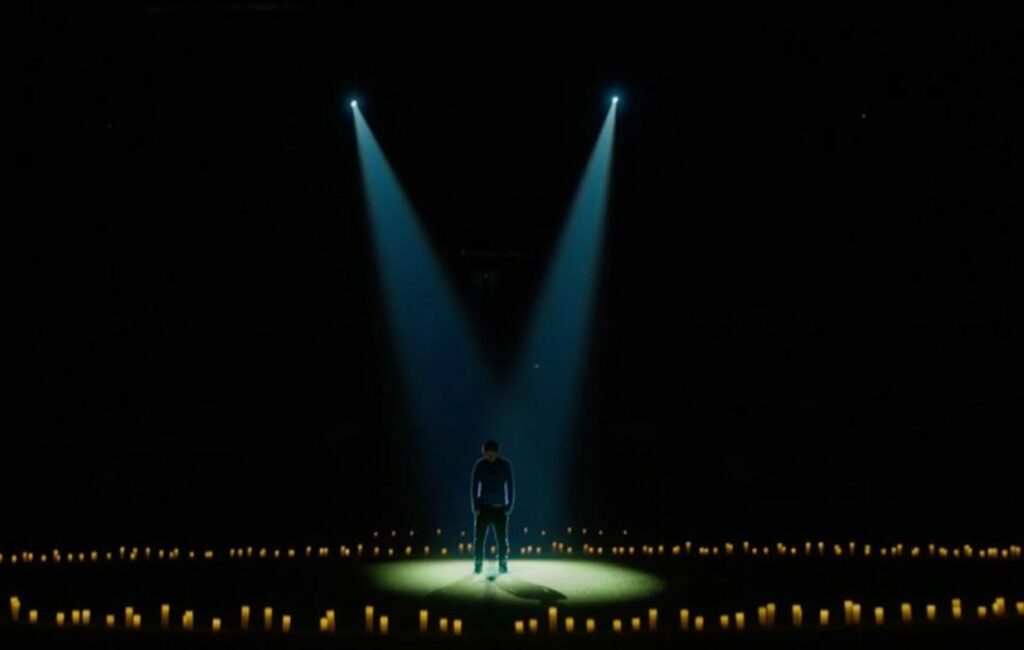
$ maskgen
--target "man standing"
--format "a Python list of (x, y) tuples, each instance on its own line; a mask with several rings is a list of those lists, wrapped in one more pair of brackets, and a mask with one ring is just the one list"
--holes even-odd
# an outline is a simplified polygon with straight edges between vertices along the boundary
[(481, 574), (486, 537), (488, 530), (493, 525), (497, 541), (499, 568), (499, 573), (507, 573), (508, 539), (508, 516), (511, 512), (515, 498), (515, 487), (511, 463), (505, 458), (499, 456), (499, 443), (490, 438), (482, 446), (483, 457), (477, 460), (473, 467), (471, 482), (471, 501), (475, 519), (473, 548), (474, 556), (474, 573)]

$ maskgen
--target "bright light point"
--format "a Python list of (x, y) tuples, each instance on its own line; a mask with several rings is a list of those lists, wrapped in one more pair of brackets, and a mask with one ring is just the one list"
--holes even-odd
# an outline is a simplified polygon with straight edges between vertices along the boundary
[(351, 108), (355, 109), (357, 106), (358, 105), (356, 100), (352, 100), (350, 103)]
[(612, 103), (615, 104), (617, 104), (619, 100), (619, 98), (618, 96), (614, 96), (612, 99)]

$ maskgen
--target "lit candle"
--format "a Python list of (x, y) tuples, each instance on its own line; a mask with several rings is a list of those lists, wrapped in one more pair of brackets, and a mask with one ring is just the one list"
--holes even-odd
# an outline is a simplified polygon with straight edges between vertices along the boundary
[(822, 627), (825, 627), (829, 625), (830, 613), (829, 609), (821, 609), (819, 615), (819, 622)]
[(773, 627), (775, 625), (776, 605), (770, 602), (766, 604), (767, 622), (769, 627)]
[(116, 624), (116, 618), (114, 614), (109, 614), (105, 616), (105, 620), (107, 627), (114, 627)]
[(327, 623), (327, 631), (332, 634), (336, 632), (336, 619), (335, 610), (331, 609), (326, 611), (325, 616)]
[(658, 610), (655, 608), (649, 608), (648, 613), (648, 618), (649, 628), (652, 632), (657, 630)]
[(78, 626), (81, 622), (81, 614), (79, 610), (75, 609), (71, 613), (71, 620), (72, 626)]
[(794, 604), (792, 607), (792, 624), (796, 627), (802, 626), (802, 607), (798, 604)]
[(133, 615), (132, 626), (135, 630), (141, 629), (141, 614), (137, 613)]
[(65, 612), (57, 611), (55, 617), (55, 622), (57, 626), (63, 626), (65, 622)]
[(720, 625), (723, 630), (728, 630), (730, 626), (730, 618), (728, 614), (721, 614), (720, 617)]
[(704, 616), (696, 616), (694, 619), (694, 630), (697, 632), (702, 632), (704, 628)]
[(28, 619), (30, 624), (34, 625), (38, 623), (38, 611), (34, 609), (30, 609), (28, 615)]
[(617, 619), (613, 619), (613, 631), (618, 634), (622, 632), (622, 623), (621, 619), (615, 618)]
[(912, 619), (912, 608), (910, 603), (901, 603), (901, 618), (904, 623), (909, 623)]
[(1001, 597), (997, 597), (993, 603), (992, 610), (993, 615), (1002, 617), (1005, 613), (1005, 598)]
[(761, 627), (767, 627), (767, 610), (765, 606), (760, 606), (757, 608), (758, 624)]
[(977, 608), (977, 614), (979, 619), (986, 619), (988, 611), (987, 612), (987, 607), (983, 605), (979, 605)]
[(516, 620), (514, 624), (515, 634), (520, 635), (524, 634), (524, 620)]
[(419, 611), (419, 631), (422, 633), (426, 633), (429, 628), (429, 613), (427, 609), (423, 609)]
[(566, 618), (564, 622), (565, 626), (565, 631), (568, 633), (574, 633), (574, 618), (570, 616)]
[(328, 632), (328, 619), (322, 615), (319, 620), (319, 631), (324, 634)]
[[(448, 618), (442, 616), (439, 620), (439, 631), (443, 634), (447, 634), (448, 630)], [(531, 632), (536, 632), (536, 624), (535, 626), (536, 619), (531, 619), (531, 625), (530, 623)]]
[(169, 627), (170, 611), (170, 604), (162, 604), (161, 607), (161, 616), (160, 623), (162, 629), (166, 629)]
[(874, 611), (875, 621), (876, 625), (883, 625), (885, 616), (884, 609), (883, 607), (875, 607)]
[(588, 634), (593, 634), (596, 628), (596, 624), (595, 619), (591, 618), (586, 618), (586, 630)]
[(182, 620), (182, 626), (184, 630), (189, 631), (194, 631), (194, 614), (191, 610), (187, 610), (183, 613)]
[(453, 624), (453, 632), (455, 636), (461, 636), (462, 632), (462, 619), (454, 619)]
[(690, 613), (688, 609), (680, 609), (680, 626), (682, 630), (689, 630)]
[(926, 604), (926, 616), (928, 621), (935, 621), (937, 612), (936, 606), (933, 604)]
[(10, 596), (10, 608), (12, 621), (16, 623), (19, 619), (20, 611), (21, 607), (21, 603), (20, 599), (16, 596)]
[(1016, 610), (1019, 616), (1024, 616), (1024, 601), (1020, 601), (1016, 602)]
[[(292, 619), (290, 615), (282, 615), (282, 633), (289, 634), (291, 630)], [(387, 617), (382, 615), (382, 625), (385, 629), (382, 630), (382, 633), (386, 633), (386, 627)]]
[(129, 628), (132, 626), (134, 610), (130, 605), (125, 608), (125, 616), (124, 620), (125, 622), (125, 626)]
[(81, 620), (83, 625), (87, 626), (91, 624), (91, 610), (87, 609), (82, 610), (81, 616)]
[(539, 627), (539, 623), (538, 619), (534, 618), (530, 618), (528, 622), (528, 627), (531, 634), (537, 633)]
[(557, 608), (553, 606), (548, 608), (548, 629), (549, 633), (553, 633), (557, 632)]
[(640, 617), (631, 617), (631, 627), (634, 632), (639, 632), (642, 626), (642, 622)]
[(745, 612), (736, 612), (735, 615), (736, 628), (741, 631), (745, 629)]
[(249, 628), (250, 620), (250, 612), (251, 614), (250, 606), (246, 605), (242, 605), (241, 610), (241, 629), (246, 632)]
[(264, 608), (264, 625), (265, 631), (271, 631), (273, 627), (273, 608), (269, 606)]
[(365, 632), (372, 635), (374, 626), (374, 607), (371, 605), (366, 605), (364, 611), (364, 620)]
[(213, 633), (220, 633), (222, 626), (222, 621), (220, 618), (214, 617), (211, 623), (211, 628)]

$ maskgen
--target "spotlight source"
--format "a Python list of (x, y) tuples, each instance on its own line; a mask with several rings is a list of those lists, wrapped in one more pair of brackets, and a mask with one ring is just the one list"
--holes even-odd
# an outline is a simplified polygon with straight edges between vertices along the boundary
[[(618, 96), (614, 96), (612, 99), (612, 103), (616, 105), (619, 101), (619, 97)], [(354, 106), (354, 101), (353, 104)]]
[(358, 104), (357, 100), (353, 100), (350, 102), (350, 106), (352, 109), (356, 109), (358, 105)]

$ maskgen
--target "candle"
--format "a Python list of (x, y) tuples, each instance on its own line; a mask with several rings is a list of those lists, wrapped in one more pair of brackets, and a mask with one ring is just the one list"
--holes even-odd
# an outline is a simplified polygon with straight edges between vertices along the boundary
[(736, 626), (737, 630), (741, 630), (741, 631), (745, 629), (745, 612), (736, 612), (735, 615)]
[(928, 621), (935, 621), (937, 612), (936, 606), (933, 604), (926, 604), (926, 616)]
[(977, 608), (977, 614), (979, 619), (987, 619), (987, 607), (983, 605), (979, 605)]
[(801, 626), (803, 618), (802, 615), (802, 607), (798, 604), (794, 604), (792, 607), (792, 624), (796, 627)]
[(767, 623), (769, 627), (773, 627), (775, 625), (776, 605), (770, 602), (766, 604)]
[(819, 622), (822, 627), (825, 627), (829, 625), (830, 613), (829, 609), (821, 609), (819, 613)]
[(723, 630), (728, 630), (730, 626), (730, 618), (728, 614), (721, 614), (720, 617), (720, 625)]
[(423, 609), (419, 611), (419, 631), (422, 633), (426, 633), (430, 627), (428, 625), (429, 621), (429, 614), (427, 609)]
[(141, 629), (141, 614), (137, 613), (133, 615), (132, 626), (135, 629)]
[(265, 631), (271, 631), (273, 626), (273, 608), (269, 606), (264, 608), (264, 625)]
[(65, 622), (65, 613), (60, 611), (55, 613), (55, 622), (57, 626), (63, 626)]
[(72, 626), (78, 626), (81, 622), (81, 614), (79, 610), (76, 609), (71, 611), (71, 620)]
[(28, 619), (30, 624), (34, 625), (38, 623), (38, 611), (34, 609), (30, 609), (28, 615)]
[[(282, 633), (289, 634), (291, 630), (292, 619), (290, 615), (282, 615)], [(387, 616), (381, 616), (383, 628), (381, 633), (386, 633)]]
[(574, 633), (574, 618), (570, 616), (565, 618), (565, 631), (568, 633)]
[(20, 611), (21, 607), (21, 603), (20, 599), (16, 596), (10, 596), (10, 608), (12, 621), (16, 623), (19, 619)]
[(703, 631), (704, 627), (704, 616), (696, 616), (694, 619), (694, 629), (697, 633)]
[(131, 628), (133, 621), (134, 608), (130, 606), (126, 606), (125, 611), (125, 615), (124, 619), (126, 627)]
[(875, 607), (874, 611), (875, 623), (878, 625), (883, 625), (885, 616), (884, 609), (883, 607)]
[(328, 627), (328, 619), (322, 615), (319, 620), (319, 631), (322, 633), (327, 633), (329, 628)]
[(642, 622), (640, 617), (631, 617), (631, 627), (634, 632), (639, 632), (642, 626)]
[(586, 630), (588, 634), (593, 634), (596, 628), (596, 624), (595, 619), (591, 618), (586, 618)]
[(87, 626), (91, 624), (91, 610), (87, 609), (81, 611), (81, 620), (83, 625)]
[(757, 609), (758, 625), (761, 627), (767, 627), (767, 609), (763, 606), (759, 606)]
[(214, 633), (220, 633), (222, 626), (222, 621), (220, 618), (214, 617), (211, 623), (211, 628)]
[(998, 616), (1003, 616), (1005, 613), (1005, 598), (1000, 597), (995, 599), (992, 608), (993, 615)]
[(455, 636), (461, 636), (462, 632), (462, 619), (454, 619), (453, 624), (453, 632)]
[(364, 622), (365, 632), (372, 635), (374, 626), (374, 607), (371, 605), (366, 605), (364, 611)]
[(617, 619), (613, 619), (613, 631), (618, 634), (622, 632), (622, 623), (621, 619), (615, 618)]
[(105, 620), (107, 627), (114, 627), (116, 624), (116, 618), (114, 614), (109, 614), (105, 616)]
[(912, 608), (910, 603), (901, 603), (901, 618), (904, 623), (909, 623), (912, 619)]
[(530, 618), (528, 622), (529, 631), (532, 634), (537, 632), (539, 628), (539, 624), (538, 619), (534, 618)]
[(332, 634), (336, 632), (336, 619), (335, 610), (330, 609), (325, 612), (325, 618), (327, 622), (327, 631)]
[(1016, 602), (1016, 610), (1019, 616), (1024, 616), (1024, 601), (1020, 601)]
[[(447, 634), (448, 630), (448, 618), (442, 616), (439, 620), (439, 631), (443, 634)], [(530, 624), (530, 632), (536, 632), (536, 619), (531, 619)]]
[(161, 613), (160, 624), (162, 629), (166, 629), (169, 627), (170, 609), (170, 604), (162, 604), (161, 607)]
[(182, 626), (184, 630), (189, 631), (194, 631), (194, 614), (192, 610), (187, 610), (183, 613), (182, 622)]
[(516, 620), (514, 624), (515, 633), (518, 635), (524, 635), (524, 620)]
[(689, 629), (690, 617), (690, 613), (688, 609), (680, 609), (680, 627), (683, 631)]
[(242, 605), (241, 610), (241, 629), (246, 632), (249, 628), (250, 618), (250, 613), (251, 611), (249, 605)]
[(553, 633), (557, 632), (557, 608), (553, 606), (548, 608), (548, 629), (549, 633)]

